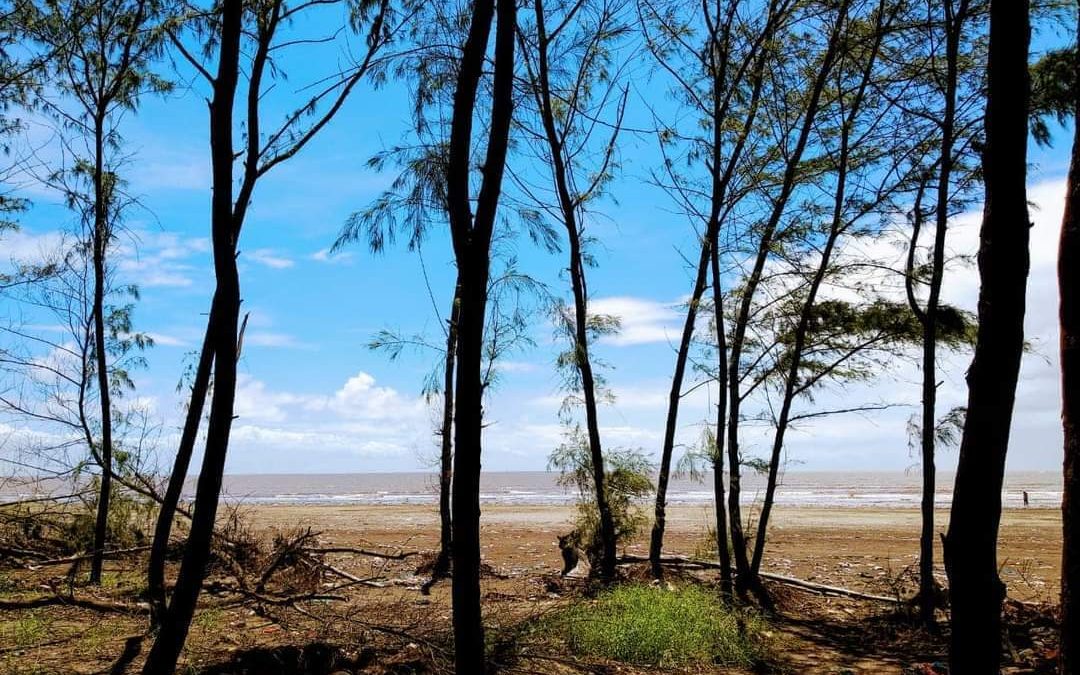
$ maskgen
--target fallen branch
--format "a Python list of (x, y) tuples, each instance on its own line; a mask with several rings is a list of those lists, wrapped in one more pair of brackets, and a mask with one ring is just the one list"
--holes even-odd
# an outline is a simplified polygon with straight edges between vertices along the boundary
[(315, 563), (331, 573), (348, 580), (354, 584), (375, 588), (385, 588), (387, 584), (376, 581), (384, 577), (376, 577), (365, 579), (355, 576), (350, 573), (333, 566), (323, 561), (315, 560)]
[(11, 557), (21, 557), (42, 558), (45, 556), (39, 552), (0, 545), (0, 555)]
[(17, 610), (32, 609), (49, 606), (72, 606), (104, 612), (134, 614), (149, 613), (149, 606), (142, 603), (136, 604), (116, 603), (72, 596), (65, 596), (57, 594), (50, 596), (42, 596), (26, 600), (0, 600), (0, 610)]
[(876, 595), (829, 585), (819, 584), (787, 576), (764, 572), (759, 572), (760, 577), (800, 588), (817, 592), (826, 595), (835, 595), (893, 604), (899, 604), (900, 600), (896, 597)]
[(400, 551), (396, 553), (386, 553), (359, 548), (347, 547), (319, 547), (317, 548), (305, 548), (303, 551), (314, 554), (350, 554), (367, 556), (391, 560), (403, 560), (420, 554), (416, 551)]
[[(816, 583), (792, 577), (760, 571), (758, 575), (762, 578), (826, 595), (834, 595), (866, 600), (896, 604), (901, 601), (898, 598), (867, 593), (839, 587)], [(674, 556), (660, 558), (661, 565), (701, 569), (723, 569), (719, 563)], [(648, 557), (628, 555), (620, 558), (618, 564), (625, 565), (651, 562)]]
[[(27, 567), (33, 571), (41, 567), (56, 565), (62, 565), (91, 559), (94, 553), (86, 553), (77, 555), (54, 559), (34, 561), (33, 563), (28, 563)], [(123, 549), (116, 549), (104, 551), (102, 557), (113, 557), (149, 550), (151, 546), (140, 546)]]

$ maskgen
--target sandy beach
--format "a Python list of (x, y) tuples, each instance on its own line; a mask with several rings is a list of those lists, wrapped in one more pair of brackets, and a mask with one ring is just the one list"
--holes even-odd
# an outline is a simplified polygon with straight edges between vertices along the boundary
[[(799, 507), (774, 509), (763, 569), (809, 580), (878, 592), (890, 592), (892, 581), (917, 562), (920, 514), (916, 509), (828, 508)], [(244, 507), (255, 528), (285, 529), (308, 526), (322, 533), (322, 540), (344, 546), (367, 542), (416, 550), (436, 547), (439, 523), (434, 509), (427, 505), (262, 505)], [(574, 509), (570, 506), (486, 505), (482, 513), (482, 552), (485, 562), (509, 574), (535, 573), (561, 569), (561, 560), (556, 537), (569, 531)], [(1002, 519), (998, 561), (1011, 597), (1026, 601), (1056, 600), (1060, 588), (1061, 522), (1058, 509), (1005, 509)], [(666, 550), (672, 554), (699, 555), (708, 550), (707, 525), (713, 522), (713, 509), (700, 506), (669, 506)], [(647, 531), (626, 549), (638, 555), (647, 553)], [(947, 510), (937, 513), (937, 531), (945, 533), (948, 517)], [(938, 573), (944, 577), (939, 539), (937, 550)]]

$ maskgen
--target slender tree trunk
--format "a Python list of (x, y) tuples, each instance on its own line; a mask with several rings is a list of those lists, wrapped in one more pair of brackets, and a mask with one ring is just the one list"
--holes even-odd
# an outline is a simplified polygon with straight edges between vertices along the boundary
[(455, 411), (453, 501), (453, 564), (452, 607), (455, 644), (455, 665), (457, 674), (484, 675), (486, 665), (480, 589), (479, 486), (481, 468), (483, 383), (482, 378), (484, 327), (490, 266), (490, 246), (507, 153), (513, 105), (514, 42), (516, 27), (516, 5), (514, 0), (498, 0), (492, 106), (483, 178), (476, 204), (476, 217), (471, 214), (469, 182), (473, 113), (494, 13), (492, 1), (474, 2), (468, 38), (462, 52), (452, 113), (447, 176), (448, 211), (461, 288)]
[(933, 577), (934, 557), (934, 516), (936, 485), (936, 405), (937, 383), (936, 369), (937, 323), (945, 260), (945, 248), (949, 214), (958, 79), (960, 39), (963, 33), (968, 7), (967, 0), (960, 0), (955, 10), (952, 0), (946, 3), (946, 74), (943, 117), (940, 124), (941, 142), (938, 162), (939, 170), (935, 211), (935, 235), (928, 297), (925, 310), (916, 312), (923, 329), (922, 427), (920, 440), (922, 473), (922, 484), (920, 550), (920, 619), (927, 628), (935, 627), (936, 584)]
[(945, 562), (950, 584), (952, 619), (950, 671), (956, 675), (998, 673), (1001, 653), (1001, 606), (1005, 589), (997, 573), (997, 539), (1001, 510), (1001, 495), (1014, 401), (1023, 348), (1026, 281), (1029, 269), (1029, 218), (1025, 183), (1029, 96), (1028, 51), (1030, 36), (1029, 0), (991, 0), (987, 99), (983, 161), (985, 200), (978, 258), (981, 284), (978, 307), (979, 327), (974, 358), (967, 376), (969, 391), (967, 413), (960, 449), (950, 523), (945, 543)]
[(431, 587), (439, 580), (446, 577), (450, 570), (453, 537), (452, 530), (451, 496), (453, 469), (454, 375), (455, 371), (461, 298), (461, 283), (460, 277), (456, 284), (447, 330), (446, 352), (443, 393), (443, 414), (441, 428), (439, 510), (440, 518), (440, 551), (434, 566), (431, 579), (425, 583), (422, 590), (429, 592)]
[(662, 574), (661, 560), (666, 521), (666, 497), (677, 426), (678, 411), (682, 395), (682, 387), (699, 304), (704, 293), (709, 265), (711, 244), (714, 239), (715, 222), (710, 222), (703, 238), (693, 291), (689, 301), (668, 399), (668, 406), (658, 479), (649, 557), (653, 576), (659, 578)]
[(574, 359), (580, 375), (586, 416), (586, 424), (594, 489), (600, 524), (601, 553), (600, 576), (604, 579), (613, 579), (616, 568), (616, 537), (614, 524), (607, 497), (604, 462), (599, 427), (595, 380), (589, 355), (588, 332), (587, 286), (582, 258), (581, 233), (577, 218), (577, 205), (569, 187), (569, 172), (553, 109), (548, 52), (550, 44), (545, 25), (543, 0), (535, 0), (534, 5), (538, 36), (538, 79), (541, 116), (552, 164), (552, 169), (561, 216), (568, 236), (570, 273), (574, 306)]
[(724, 468), (724, 446), (726, 419), (727, 363), (727, 349), (723, 313), (723, 297), (720, 274), (718, 237), (712, 244), (711, 259), (713, 299), (717, 343), (718, 383), (717, 417), (713, 453), (713, 483), (715, 502), (715, 523), (718, 557), (721, 567), (721, 591), (726, 598), (732, 598), (733, 584), (730, 555), (728, 546), (727, 515), (725, 507)]
[(758, 575), (763, 559), (769, 521), (774, 503), (783, 448), (794, 400), (802, 391), (799, 374), (809, 334), (810, 324), (819, 290), (826, 277), (837, 242), (849, 225), (844, 214), (848, 199), (847, 185), (852, 153), (851, 136), (861, 108), (866, 90), (870, 83), (881, 42), (886, 10), (882, 3), (877, 13), (874, 42), (862, 72), (860, 82), (841, 127), (835, 192), (831, 225), (818, 267), (813, 276), (795, 330), (781, 408), (774, 436), (765, 495), (759, 519), (750, 571), (753, 578)]
[(240, 291), (236, 257), (236, 226), (233, 209), (233, 108), (238, 80), (243, 6), (242, 0), (223, 0), (219, 63), (210, 110), (213, 190), (212, 205), (212, 236), (217, 284), (207, 331), (207, 341), (215, 355), (214, 373), (215, 385), (211, 404), (206, 447), (199, 477), (191, 527), (177, 582), (168, 609), (162, 618), (160, 630), (143, 668), (144, 675), (173, 673), (187, 635), (208, 564), (232, 420), (235, 395), (237, 336), (240, 306)]
[[(1080, 427), (1080, 313), (1080, 200), (1080, 125), (1075, 132), (1058, 259), (1058, 273), (1060, 293), (1060, 350), (1063, 400), (1062, 417), (1064, 437), (1064, 477), (1062, 507), (1063, 534), (1061, 596), (1060, 671), (1063, 675), (1077, 675), (1080, 671)], [(1074, 73), (1080, 78), (1080, 54), (1074, 62)], [(1074, 125), (1080, 118), (1080, 99), (1074, 110)], [(1080, 40), (1080, 19), (1078, 19), (1077, 35)]]
[[(762, 230), (754, 265), (747, 279), (734, 325), (729, 362), (728, 385), (729, 411), (728, 436), (729, 454), (733, 462), (738, 461), (738, 429), (742, 398), (741, 385), (741, 360), (755, 295), (771, 251), (775, 232), (795, 186), (797, 170), (812, 132), (828, 77), (834, 67), (851, 0), (841, 0), (836, 12), (836, 21), (830, 33), (828, 45), (810, 90), (810, 95), (795, 146), (787, 159), (780, 190), (769, 217)], [(740, 525), (736, 528), (735, 519), (739, 514), (732, 512), (732, 535), (737, 567), (736, 589), (741, 595), (751, 590), (767, 605), (768, 598), (752, 565), (746, 561), (745, 543)], [(737, 502), (731, 499), (731, 504), (737, 507)]]
[(165, 583), (165, 565), (168, 546), (174, 520), (193, 454), (206, 398), (208, 394), (214, 357), (211, 342), (212, 328), (208, 326), (192, 386), (188, 408), (177, 453), (167, 487), (161, 501), (148, 563), (148, 597), (151, 610), (151, 623), (156, 626), (160, 624), (167, 607), (167, 597)]
[(108, 522), (112, 485), (112, 453), (113, 449), (111, 408), (104, 314), (104, 300), (106, 280), (106, 253), (109, 241), (108, 205), (111, 200), (111, 189), (105, 185), (104, 166), (104, 115), (99, 113), (94, 120), (95, 144), (95, 162), (93, 178), (94, 201), (93, 262), (94, 276), (93, 303), (94, 343), (96, 372), (99, 395), (101, 434), (100, 452), (101, 468), (100, 487), (96, 517), (93, 554), (89, 582), (97, 585), (101, 580), (104, 550), (107, 544)]

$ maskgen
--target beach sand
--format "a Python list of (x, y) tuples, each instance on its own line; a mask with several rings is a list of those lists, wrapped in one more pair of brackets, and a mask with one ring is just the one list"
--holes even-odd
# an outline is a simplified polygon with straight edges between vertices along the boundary
[[(889, 593), (896, 578), (917, 563), (920, 516), (916, 509), (777, 507), (773, 513), (763, 566), (766, 571), (877, 593)], [(322, 533), (322, 540), (341, 546), (355, 546), (366, 542), (414, 550), (433, 549), (438, 545), (438, 517), (433, 507), (425, 505), (263, 505), (244, 508), (256, 529), (310, 527)], [(482, 555), (486, 563), (507, 574), (538, 573), (562, 569), (556, 536), (567, 533), (575, 510), (569, 506), (486, 505), (481, 516)], [(999, 539), (999, 565), (1010, 596), (1023, 601), (1056, 601), (1059, 591), (1061, 547), (1061, 518), (1058, 509), (1005, 509)], [(668, 506), (665, 554), (700, 555), (712, 547), (705, 532), (714, 519), (712, 509), (700, 506)], [(649, 519), (642, 533), (625, 552), (646, 555)], [(939, 510), (936, 530), (945, 533), (949, 513)], [(944, 578), (939, 538), (936, 542), (937, 572)]]

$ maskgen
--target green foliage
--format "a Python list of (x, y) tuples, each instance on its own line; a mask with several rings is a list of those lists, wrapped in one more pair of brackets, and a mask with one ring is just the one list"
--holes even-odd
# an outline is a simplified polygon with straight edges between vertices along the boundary
[(1039, 144), (1048, 146), (1051, 140), (1046, 118), (1055, 118), (1059, 124), (1065, 124), (1069, 118), (1075, 114), (1076, 100), (1076, 46), (1050, 51), (1042, 56), (1031, 68), (1031, 114), (1030, 123), (1032, 135)]
[(546, 619), (543, 627), (563, 640), (571, 651), (581, 655), (635, 664), (666, 667), (705, 664), (749, 667), (760, 661), (766, 652), (760, 636), (765, 624), (755, 615), (744, 615), (724, 604), (714, 592), (697, 586), (688, 586), (672, 590), (657, 586), (627, 585), (604, 593), (594, 600), (584, 601)]
[[(147, 499), (118, 487), (114, 481), (110, 500), (107, 527), (107, 540), (111, 548), (127, 548), (146, 544), (150, 533), (154, 525), (155, 509), (154, 504)], [(95, 498), (86, 504), (86, 508), (77, 512), (67, 524), (62, 536), (63, 540), (69, 544), (71, 554), (93, 549), (97, 503), (96, 498), (100, 491), (100, 479), (96, 476), (91, 484)]]
[[(958, 406), (951, 409), (937, 421), (934, 431), (935, 446), (939, 448), (955, 448), (961, 440), (964, 425), (966, 418), (967, 408), (963, 406)], [(916, 452), (921, 445), (922, 435), (923, 430), (921, 420), (918, 414), (914, 414), (909, 419), (907, 423), (908, 442), (909, 448), (912, 452)]]
[[(577, 514), (573, 534), (577, 545), (584, 550), (593, 568), (598, 570), (602, 552), (599, 511), (596, 504), (592, 462), (587, 438), (578, 424), (567, 433), (566, 441), (553, 452), (549, 459), (548, 468), (560, 471), (559, 484), (575, 488), (578, 492)], [(606, 495), (614, 526), (617, 545), (631, 539), (639, 533), (647, 520), (638, 502), (652, 493), (654, 487), (650, 478), (653, 468), (641, 450), (607, 449), (604, 456)]]

